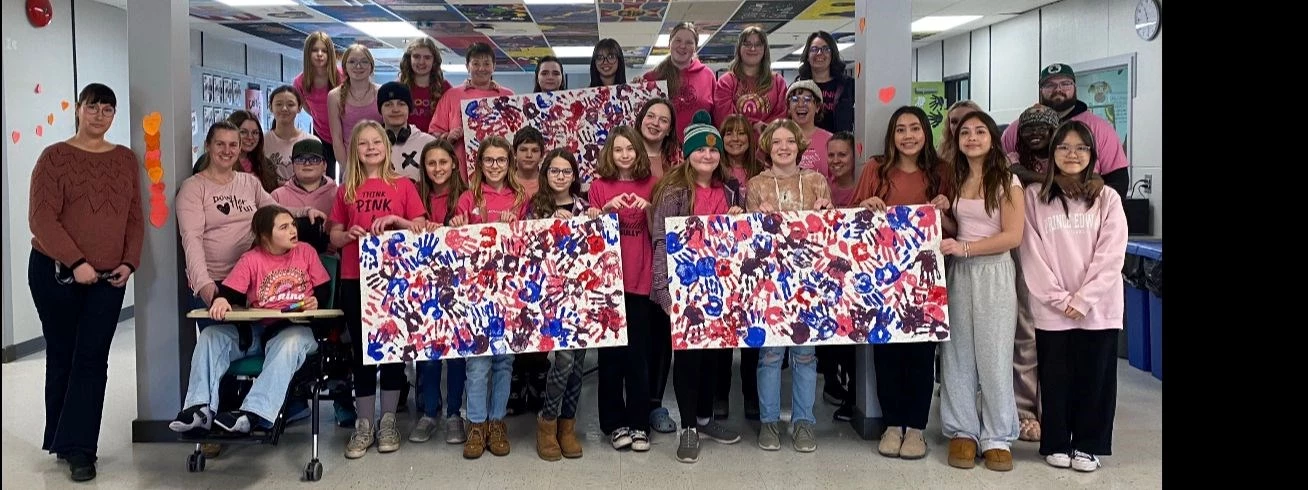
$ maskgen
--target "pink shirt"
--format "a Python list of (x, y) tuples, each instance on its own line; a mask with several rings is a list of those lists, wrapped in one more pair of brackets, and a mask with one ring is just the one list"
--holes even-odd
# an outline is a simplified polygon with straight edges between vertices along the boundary
[[(434, 135), (454, 132), (463, 136), (463, 121), (462, 104), (463, 100), (500, 96), (506, 96), (513, 95), (513, 91), (493, 82), (491, 89), (480, 89), (472, 87), (470, 83), (466, 82), (458, 86), (451, 88), (437, 103), (427, 132)], [(465, 141), (461, 138), (453, 143), (457, 154), (456, 161), (463, 163), (458, 166), (461, 175), (468, 181), (468, 172), (470, 163), (466, 154)]]
[[(428, 129), (432, 120), (435, 108), (439, 100), (438, 98), (436, 102), (431, 101), (431, 86), (421, 87), (415, 84), (410, 87), (411, 96), (413, 101), (410, 112), (409, 123), (424, 131)], [(447, 80), (442, 80), (442, 97), (450, 91), (451, 85)]]
[(294, 145), (300, 141), (307, 140), (321, 140), (313, 135), (302, 131), (297, 131), (297, 135), (289, 139), (281, 139), (274, 131), (270, 130), (264, 134), (264, 154), (268, 162), (274, 166), (277, 179), (279, 185), (294, 179), (294, 168), (292, 162), (292, 153)]
[(852, 202), (855, 192), (857, 189), (857, 184), (846, 187), (840, 187), (831, 182), (830, 189), (832, 196), (832, 201), (835, 207), (839, 208), (848, 207), (855, 207), (857, 203)]
[(821, 174), (825, 178), (830, 179), (830, 174), (827, 153), (827, 145), (833, 134), (818, 127), (813, 134), (809, 143), (808, 147), (800, 159), (798, 166), (805, 169), (813, 170)]
[[(1002, 210), (1002, 199), (1000, 209), (996, 209), (992, 215), (986, 213), (984, 199), (968, 199), (958, 198), (955, 204), (954, 210), (958, 228), (957, 240), (971, 242), (991, 237), (998, 233), (1002, 230), (1001, 214)], [(1021, 192), (1021, 185), (1017, 176), (1013, 174), (1009, 192)]]
[(284, 207), (292, 208), (301, 207), (310, 207), (320, 211), (327, 216), (331, 216), (338, 186), (336, 182), (327, 177), (323, 177), (324, 183), (312, 191), (307, 191), (293, 178), (272, 192), (271, 196), (276, 202)]
[[(482, 196), (484, 203), (485, 214), (483, 216), (482, 207), (475, 204), (472, 190), (465, 191), (456, 202), (456, 215), (465, 216), (468, 224), (478, 224), (501, 221), (500, 216), (503, 211), (513, 209), (517, 197), (511, 187), (506, 185), (497, 191), (483, 183), (482, 190)], [(517, 217), (522, 220), (526, 215), (529, 202), (524, 196), (521, 204), (516, 211)]]
[(700, 216), (726, 214), (729, 209), (726, 199), (725, 190), (721, 184), (715, 184), (708, 187), (696, 187), (694, 202), (692, 208), (692, 214)]
[(753, 83), (741, 84), (733, 72), (729, 71), (716, 81), (713, 98), (714, 107), (713, 120), (720, 125), (729, 115), (736, 114), (744, 115), (751, 124), (768, 123), (786, 116), (788, 105), (785, 97), (787, 86), (785, 79), (778, 73), (772, 71), (772, 84), (767, 93), (757, 94)]
[[(1086, 110), (1068, 119), (1082, 122), (1089, 128), (1094, 138), (1098, 159), (1096, 165), (1095, 172), (1101, 175), (1124, 168), (1129, 166), (1121, 141), (1112, 124), (1091, 112)], [(1013, 153), (1018, 151), (1019, 136), (1018, 131), (1018, 121), (1014, 120), (1004, 131), (1001, 137), (1001, 142), (1005, 153)]]
[(281, 255), (273, 255), (262, 247), (256, 247), (244, 253), (239, 259), (222, 284), (246, 295), (248, 307), (255, 308), (282, 309), (313, 296), (313, 288), (328, 282), (330, 278), (314, 248), (307, 243), (299, 242), (293, 249)]
[[(684, 130), (692, 121), (695, 113), (702, 110), (712, 113), (713, 109), (713, 99), (716, 81), (714, 71), (695, 58), (686, 68), (681, 71), (681, 87), (677, 94), (668, 94), (676, 113), (676, 119), (674, 129), (670, 137), (676, 137), (678, 149), (684, 136)], [(649, 71), (642, 76), (643, 80), (654, 81), (659, 80), (657, 71)]]
[[(350, 145), (352, 144), (349, 140), (352, 134), (354, 128), (360, 121), (369, 120), (382, 123), (383, 119), (377, 107), (374, 98), (369, 104), (362, 106), (358, 106), (346, 103), (343, 117), (341, 117), (341, 134), (343, 138), (347, 140), (344, 146), (346, 152), (350, 152)], [(348, 161), (349, 155), (335, 155), (338, 161), (343, 163)]]
[[(652, 282), (652, 262), (653, 258), (652, 243), (646, 210), (621, 206), (616, 212), (619, 223), (620, 243), (622, 258), (624, 290), (633, 294), (646, 295), (650, 294)], [(652, 201), (652, 192), (657, 180), (652, 177), (637, 181), (628, 181), (613, 179), (597, 179), (592, 182), (588, 195), (591, 207), (601, 208), (618, 195), (630, 193), (648, 201)]]
[[(357, 225), (369, 230), (376, 219), (394, 214), (410, 221), (426, 214), (414, 183), (407, 178), (399, 177), (391, 184), (387, 184), (385, 180), (380, 178), (368, 178), (356, 191), (354, 201), (346, 203), (345, 198), (347, 187), (339, 186), (330, 217), (332, 222), (342, 224), (346, 230)], [(360, 258), (357, 240), (353, 240), (342, 247), (341, 272), (340, 279), (360, 279)]]
[(447, 204), (448, 203), (449, 191), (436, 191), (430, 196), (429, 203), (430, 212), (428, 216), (429, 221), (440, 224), (444, 224), (447, 218), (451, 216), (450, 210)]
[(192, 175), (182, 183), (176, 198), (176, 212), (185, 258), (189, 286), (195, 294), (206, 285), (223, 280), (229, 273), (241, 254), (250, 249), (253, 239), (250, 230), (252, 218), (258, 208), (276, 203), (262, 187), (257, 177), (247, 173), (236, 172), (232, 181), (222, 186), (201, 174)]
[[(313, 132), (321, 139), (324, 144), (332, 144), (327, 116), (328, 94), (333, 87), (312, 88), (306, 92), (302, 87), (304, 73), (302, 73), (293, 79), (292, 86), (300, 92), (305, 104), (304, 108), (313, 120)], [(344, 72), (340, 67), (336, 67), (338, 82), (345, 79)]]
[[(1066, 213), (1057, 197), (1048, 204), (1038, 198), (1043, 184), (1033, 184), (1026, 191), (1026, 216), (1023, 240), (1019, 250), (1023, 276), (1029, 291), (1031, 310), (1037, 330), (1060, 331), (1076, 329), (1107, 330), (1123, 328), (1123, 282), (1121, 272), (1125, 258), (1128, 235), (1126, 220), (1120, 197), (1112, 188), (1104, 186), (1092, 208), (1080, 200), (1069, 200)], [(1086, 316), (1078, 321), (1067, 318), (1064, 312), (1069, 305)]]

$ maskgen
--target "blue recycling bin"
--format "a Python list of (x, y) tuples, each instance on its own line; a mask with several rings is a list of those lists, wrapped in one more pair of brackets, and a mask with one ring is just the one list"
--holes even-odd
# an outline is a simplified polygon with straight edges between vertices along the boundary
[(1127, 358), (1130, 366), (1143, 371), (1150, 371), (1149, 294), (1146, 288), (1143, 265), (1144, 259), (1139, 255), (1137, 242), (1128, 242), (1127, 251), (1123, 271), (1124, 295), (1124, 335), (1127, 345)]
[(1143, 259), (1144, 278), (1145, 286), (1148, 291), (1148, 329), (1149, 333), (1150, 371), (1157, 379), (1162, 380), (1163, 354), (1162, 350), (1163, 340), (1162, 272), (1162, 242), (1139, 243), (1136, 250)]

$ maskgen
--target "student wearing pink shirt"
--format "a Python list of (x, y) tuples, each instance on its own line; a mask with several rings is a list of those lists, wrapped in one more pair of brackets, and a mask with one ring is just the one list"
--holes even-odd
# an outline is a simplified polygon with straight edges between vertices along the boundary
[[(334, 155), (348, 155), (353, 143), (349, 138), (356, 126), (364, 120), (379, 122), (383, 121), (377, 103), (379, 86), (373, 79), (375, 68), (375, 60), (369, 49), (362, 45), (356, 43), (347, 48), (342, 56), (342, 66), (346, 75), (340, 86), (331, 90), (328, 99), (328, 120), (331, 131)], [(339, 180), (346, 180), (346, 172), (349, 168), (343, 168)], [(348, 167), (348, 162), (342, 162), (343, 166)]]
[(761, 133), (764, 127), (774, 120), (785, 117), (787, 111), (786, 92), (787, 84), (780, 74), (772, 71), (769, 47), (766, 32), (756, 26), (749, 26), (739, 35), (735, 58), (729, 66), (727, 73), (717, 80), (713, 96), (713, 119), (720, 124), (731, 114), (743, 114), (752, 126), (755, 133)]
[(483, 43), (474, 43), (468, 49), (465, 59), (468, 77), (464, 83), (449, 90), (436, 105), (428, 131), (434, 137), (448, 141), (456, 149), (460, 175), (466, 180), (469, 175), (468, 167), (476, 162), (468, 162), (464, 142), (462, 101), (469, 99), (513, 95), (513, 91), (496, 83), (492, 78), (495, 68), (495, 56), (491, 47)]
[(693, 115), (699, 110), (712, 111), (715, 86), (715, 75), (712, 69), (702, 63), (696, 56), (698, 48), (698, 29), (690, 22), (681, 22), (672, 29), (669, 42), (670, 54), (652, 70), (644, 74), (642, 78), (648, 81), (663, 80), (667, 82), (667, 92), (677, 114), (672, 135), (679, 146), (685, 129), (691, 122)]
[(1026, 191), (1025, 230), (1020, 253), (1036, 329), (1036, 343), (1044, 418), (1039, 451), (1051, 466), (1091, 473), (1101, 466), (1098, 456), (1111, 454), (1112, 429), (1116, 403), (1117, 338), (1123, 324), (1123, 284), (1121, 275), (1128, 237), (1126, 220), (1120, 197), (1095, 171), (1098, 155), (1095, 137), (1088, 125), (1078, 121), (1067, 121), (1056, 130), (1052, 142), (1054, 165), (1047, 166), (1043, 182), (1031, 185)]
[[(310, 207), (330, 216), (336, 197), (337, 183), (324, 175), (326, 164), (324, 156), (324, 145), (315, 138), (303, 140), (295, 144), (290, 153), (290, 160), (295, 171), (294, 176), (283, 185), (271, 193), (271, 197), (282, 206), (291, 207)], [(326, 223), (313, 223), (306, 220), (297, 219), (300, 241), (308, 243), (320, 252), (325, 252), (330, 249), (328, 236), (325, 232)]]
[[(650, 359), (655, 359), (664, 351), (671, 354), (670, 326), (656, 324), (650, 298), (652, 254), (646, 211), (656, 182), (651, 175), (649, 159), (636, 131), (627, 126), (619, 126), (611, 131), (596, 167), (596, 177), (589, 191), (590, 208), (617, 215), (621, 242), (624, 291), (627, 319), (628, 346), (599, 349), (599, 382), (598, 389), (600, 428), (608, 436), (615, 451), (630, 447), (634, 451), (649, 451), (650, 398), (662, 399), (662, 392), (650, 393)], [(656, 336), (653, 329), (662, 329)]]
[(791, 85), (787, 92), (789, 118), (799, 125), (803, 138), (809, 144), (798, 165), (802, 168), (812, 170), (817, 172), (829, 180), (830, 172), (827, 161), (826, 146), (833, 134), (817, 126), (816, 122), (822, 114), (822, 96), (817, 84), (809, 80), (800, 80)]
[(304, 108), (313, 120), (313, 132), (325, 145), (327, 168), (327, 175), (336, 175), (337, 166), (328, 118), (328, 94), (345, 79), (344, 71), (338, 66), (337, 54), (331, 37), (323, 31), (317, 31), (306, 36), (303, 51), (303, 71), (293, 79), (292, 84), (304, 98)]
[[(353, 377), (358, 417), (345, 451), (345, 458), (360, 459), (375, 442), (379, 453), (393, 452), (399, 449), (400, 441), (395, 418), (401, 391), (407, 384), (403, 364), (364, 365), (362, 343), (360, 265), (359, 239), (391, 229), (409, 229), (425, 221), (426, 212), (413, 181), (398, 174), (390, 162), (391, 148), (382, 125), (375, 121), (364, 121), (356, 126), (346, 141), (352, 141), (343, 184), (339, 187), (331, 218), (330, 242), (342, 252), (339, 286), (341, 305), (352, 342), (355, 357)], [(380, 371), (381, 405), (380, 423), (375, 420), (378, 371)]]

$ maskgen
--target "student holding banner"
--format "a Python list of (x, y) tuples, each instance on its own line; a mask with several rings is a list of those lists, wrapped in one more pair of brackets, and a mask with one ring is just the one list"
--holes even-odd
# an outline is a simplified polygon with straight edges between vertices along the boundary
[(457, 154), (458, 170), (464, 179), (468, 178), (469, 170), (463, 137), (463, 121), (462, 102), (469, 99), (513, 95), (513, 91), (496, 83), (493, 79), (495, 64), (494, 50), (487, 44), (479, 42), (471, 45), (466, 53), (465, 62), (469, 78), (462, 84), (447, 91), (437, 104), (430, 124), (427, 130), (432, 136), (449, 142), (455, 147)]
[[(721, 164), (722, 136), (712, 124), (708, 111), (698, 111), (685, 131), (682, 148), (686, 163), (676, 168), (660, 181), (654, 192), (653, 212), (650, 221), (653, 239), (653, 277), (651, 297), (670, 316), (672, 309), (672, 299), (669, 293), (665, 218), (680, 216), (731, 214), (743, 213), (743, 200), (738, 187)], [(674, 387), (680, 411), (681, 430), (676, 457), (682, 463), (695, 463), (699, 460), (701, 434), (726, 445), (741, 441), (741, 435), (712, 418), (712, 407), (716, 381), (716, 353), (710, 350), (682, 350), (675, 353), (674, 374)]]

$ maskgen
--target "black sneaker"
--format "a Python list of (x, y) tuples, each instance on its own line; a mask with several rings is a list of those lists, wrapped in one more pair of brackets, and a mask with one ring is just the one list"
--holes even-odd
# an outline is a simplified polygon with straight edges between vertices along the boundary
[(73, 481), (78, 482), (83, 482), (91, 480), (96, 477), (96, 471), (94, 458), (82, 453), (74, 453), (66, 456), (70, 469), (70, 476)]
[(226, 431), (234, 433), (248, 434), (256, 423), (254, 419), (259, 419), (257, 416), (243, 411), (238, 410), (236, 411), (224, 412), (214, 417), (214, 424)]
[(198, 429), (206, 431), (210, 429), (213, 416), (212, 410), (206, 405), (195, 405), (184, 409), (178, 413), (177, 417), (169, 424), (169, 429), (175, 432), (183, 433)]
[(835, 410), (833, 414), (833, 419), (839, 421), (851, 421), (854, 415), (854, 407), (850, 404), (843, 404)]

